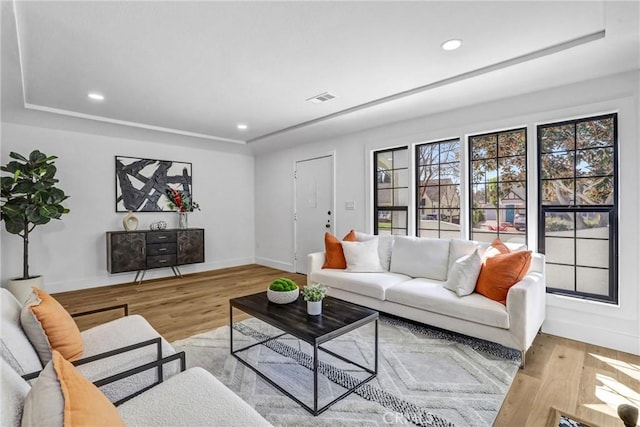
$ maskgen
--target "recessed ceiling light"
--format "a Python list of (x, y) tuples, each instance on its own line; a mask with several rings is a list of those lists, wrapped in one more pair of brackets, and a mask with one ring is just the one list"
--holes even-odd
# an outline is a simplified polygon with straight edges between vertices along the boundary
[(102, 101), (104, 100), (104, 95), (101, 94), (96, 92), (90, 92), (89, 94), (88, 92), (88, 97), (93, 100)]
[(240, 123), (242, 124), (237, 124), (237, 129), (240, 130), (247, 130), (249, 125), (245, 124)]
[(448, 51), (458, 49), (462, 44), (462, 40), (458, 39), (451, 39), (446, 41), (441, 44), (441, 48)]

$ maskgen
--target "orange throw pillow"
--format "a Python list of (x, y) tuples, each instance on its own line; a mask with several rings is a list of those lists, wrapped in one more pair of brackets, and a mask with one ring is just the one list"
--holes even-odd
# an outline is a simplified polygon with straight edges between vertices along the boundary
[(52, 425), (69, 427), (76, 426), (121, 426), (125, 425), (116, 408), (98, 388), (87, 379), (69, 362), (59, 353), (59, 352), (52, 350), (52, 360), (44, 368), (30, 390), (24, 402), (22, 421), (22, 426)]
[(51, 350), (57, 350), (66, 359), (71, 361), (81, 358), (83, 351), (83, 343), (81, 335), (76, 323), (60, 303), (43, 290), (34, 287), (32, 292), (23, 306), (21, 314), (21, 323), (26, 335), (38, 354), (44, 366), (51, 358)]
[(514, 253), (500, 254), (486, 259), (481, 269), (476, 285), (475, 291), (480, 294), (486, 297), (506, 305), (506, 299), (509, 289), (526, 275), (529, 269), (531, 262), (531, 251), (519, 251)]
[(483, 263), (489, 258), (499, 254), (507, 254), (511, 252), (509, 248), (497, 237), (490, 245), (486, 250), (482, 256), (482, 261)]
[(497, 249), (500, 254), (507, 254), (511, 252), (509, 248), (502, 242), (500, 238), (496, 238), (491, 244), (490, 246), (491, 246), (496, 249)]
[(54, 350), (52, 354), (53, 365), (58, 378), (64, 399), (64, 426), (125, 426), (116, 408), (98, 388), (81, 374), (72, 364), (63, 358), (61, 354)]
[[(322, 268), (342, 269), (346, 269), (347, 265), (342, 246), (339, 240), (335, 236), (328, 232), (325, 232), (325, 251), (326, 257), (325, 262)], [(356, 234), (354, 230), (352, 230), (342, 239), (345, 241), (356, 242)]]

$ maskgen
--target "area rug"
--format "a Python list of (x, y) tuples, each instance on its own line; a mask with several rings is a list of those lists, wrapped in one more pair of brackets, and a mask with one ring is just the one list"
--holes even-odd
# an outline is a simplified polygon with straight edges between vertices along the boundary
[[(228, 326), (223, 327), (174, 342), (176, 350), (186, 352), (187, 367), (200, 366), (207, 369), (275, 426), (370, 426), (407, 425), (430, 426), (491, 426), (519, 367), (520, 353), (497, 344), (393, 318), (381, 316), (379, 324), (379, 353), (377, 377), (360, 387), (352, 394), (332, 405), (326, 412), (314, 417), (230, 355)], [(257, 345), (242, 354), (243, 358), (311, 407), (313, 399), (312, 348), (306, 344), (286, 335), (265, 345)], [(320, 406), (331, 401), (368, 374), (361, 369), (321, 351), (319, 383)], [(325, 344), (326, 348), (364, 366), (372, 367), (374, 363), (374, 324), (369, 324)], [(278, 330), (256, 319), (250, 319), (234, 325), (234, 349), (239, 348), (278, 334)]]

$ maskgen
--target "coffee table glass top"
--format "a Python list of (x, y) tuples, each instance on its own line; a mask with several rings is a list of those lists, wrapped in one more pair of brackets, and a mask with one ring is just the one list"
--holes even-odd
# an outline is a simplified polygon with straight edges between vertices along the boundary
[(265, 292), (231, 299), (230, 303), (231, 307), (235, 307), (284, 331), (310, 344), (320, 344), (345, 333), (345, 329), (352, 330), (372, 321), (379, 316), (377, 311), (328, 296), (323, 301), (322, 315), (313, 316), (308, 315), (306, 309), (306, 303), (301, 296), (294, 302), (287, 304), (278, 304), (270, 302), (267, 297)]

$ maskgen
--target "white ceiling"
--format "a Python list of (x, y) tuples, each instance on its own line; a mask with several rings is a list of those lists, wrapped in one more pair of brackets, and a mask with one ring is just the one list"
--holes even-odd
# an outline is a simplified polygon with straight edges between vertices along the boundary
[[(285, 141), (307, 142), (409, 118), (610, 74), (639, 68), (639, 2), (518, 1), (326, 2), (315, 1), (297, 2), (245, 1), (217, 2), (164, 1), (46, 2), (20, 1), (13, 3), (15, 26), (3, 25), (3, 37), (17, 37), (24, 107), (233, 143), (260, 145)], [(444, 52), (439, 45), (451, 37), (465, 40), (460, 50)], [(304, 100), (328, 90), (338, 98), (319, 105)], [(89, 90), (103, 93), (106, 101), (100, 103), (87, 99)], [(247, 123), (247, 131), (236, 130), (237, 123)]]

